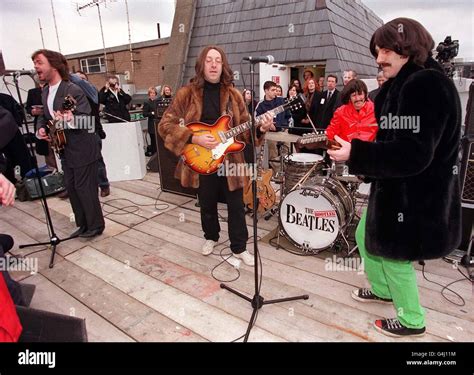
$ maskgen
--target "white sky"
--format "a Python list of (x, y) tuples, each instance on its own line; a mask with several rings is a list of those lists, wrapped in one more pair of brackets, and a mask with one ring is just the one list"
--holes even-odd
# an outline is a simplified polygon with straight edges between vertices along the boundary
[[(361, 0), (386, 22), (394, 18), (403, 16), (416, 19), (428, 29), (434, 38), (436, 45), (448, 35), (460, 40), (460, 49), (458, 57), (463, 57), (467, 60), (474, 60), (474, 0)], [(42, 47), (38, 18), (41, 19), (46, 49), (58, 50), (50, 0), (0, 0), (0, 44), (7, 69), (32, 69), (30, 57), (32, 52)], [(67, 54), (103, 48), (96, 6), (83, 10), (80, 17), (76, 10), (77, 4), (82, 5), (93, 2), (91, 0), (53, 0), (62, 54)], [(161, 36), (166, 38), (170, 34), (174, 13), (175, 0), (128, 0), (131, 29), (132, 43), (157, 38), (156, 22), (161, 23)], [(107, 0), (107, 7), (100, 5), (106, 46), (110, 47), (128, 43), (128, 32), (126, 19), (125, 0)]]

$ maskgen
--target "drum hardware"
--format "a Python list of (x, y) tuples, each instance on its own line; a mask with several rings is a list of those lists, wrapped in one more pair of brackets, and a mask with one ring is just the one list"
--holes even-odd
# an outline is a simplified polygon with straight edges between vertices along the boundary
[[(277, 145), (279, 152), (279, 170), (275, 174), (272, 181), (279, 185), (279, 189), (276, 190), (280, 192), (280, 200), (283, 193), (283, 187), (285, 182), (284, 159), (289, 153), (289, 148), (283, 143), (277, 142), (281, 145)], [(264, 215), (264, 219), (267, 221), (272, 217), (278, 212), (279, 202), (275, 202), (274, 206), (267, 211)]]

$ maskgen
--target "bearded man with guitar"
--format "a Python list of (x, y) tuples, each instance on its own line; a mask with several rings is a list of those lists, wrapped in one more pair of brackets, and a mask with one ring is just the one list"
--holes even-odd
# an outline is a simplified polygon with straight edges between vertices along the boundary
[[(226, 165), (244, 163), (243, 145), (240, 141), (250, 143), (250, 134), (249, 127), (245, 125), (249, 118), (247, 107), (239, 91), (232, 86), (233, 74), (223, 50), (216, 46), (207, 46), (201, 52), (197, 59), (195, 67), (196, 74), (189, 84), (177, 92), (172, 104), (165, 113), (158, 127), (158, 131), (168, 149), (181, 157), (176, 169), (175, 177), (179, 178), (183, 187), (199, 188), (198, 192), (201, 211), (201, 223), (206, 241), (202, 248), (203, 255), (210, 255), (219, 238), (219, 226), (217, 206), (219, 191), (225, 196), (228, 210), (228, 228), (231, 250), (235, 256), (241, 259), (248, 265), (254, 265), (254, 257), (245, 249), (248, 237), (243, 200), (244, 175), (228, 175), (217, 170), (226, 156)], [(263, 134), (271, 129), (275, 130), (272, 114), (263, 114), (257, 123), (256, 140), (259, 145), (262, 141)], [(198, 122), (202, 124), (186, 125)]]
[[(104, 220), (98, 196), (98, 161), (100, 157), (99, 146), (95, 137), (94, 128), (89, 126), (94, 124), (90, 106), (84, 93), (80, 87), (69, 81), (67, 61), (63, 55), (54, 51), (43, 49), (33, 53), (32, 58), (35, 68), (40, 80), (47, 83), (42, 92), (42, 101), (44, 108), (44, 115), (39, 118), (39, 129), (36, 137), (57, 144), (62, 143), (62, 168), (64, 172), (65, 183), (78, 228), (72, 235), (87, 238), (95, 237), (103, 232), (105, 227)], [(55, 132), (48, 134), (51, 130), (51, 124), (58, 124), (64, 128), (64, 132), (57, 133), (62, 135), (61, 139), (53, 139)], [(75, 110), (64, 110), (64, 103), (66, 97), (74, 102)], [(81, 121), (76, 121), (81, 117)]]

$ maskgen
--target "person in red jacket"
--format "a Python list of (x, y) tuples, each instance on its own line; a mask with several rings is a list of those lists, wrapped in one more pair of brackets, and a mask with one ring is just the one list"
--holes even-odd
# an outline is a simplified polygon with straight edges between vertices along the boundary
[[(0, 342), (17, 342), (22, 331), (22, 326), (16, 311), (16, 309), (2, 273), (0, 271)], [(14, 204), (15, 190), (14, 185), (0, 173), (0, 203), (4, 206), (10, 206)]]
[(378, 128), (377, 122), (375, 117), (374, 106), (373, 102), (368, 100), (368, 90), (366, 84), (362, 81), (358, 79), (353, 79), (346, 85), (341, 94), (341, 100), (343, 105), (336, 110), (330, 124), (326, 130), (327, 135), (329, 140), (333, 140), (336, 135), (346, 141), (350, 142), (354, 139), (359, 139), (365, 141), (373, 141), (376, 136)]

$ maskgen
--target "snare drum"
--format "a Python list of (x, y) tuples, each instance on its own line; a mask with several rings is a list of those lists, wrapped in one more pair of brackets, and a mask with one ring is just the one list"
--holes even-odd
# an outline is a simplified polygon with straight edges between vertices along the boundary
[(284, 190), (285, 193), (289, 192), (301, 179), (313, 166), (318, 165), (308, 177), (309, 178), (316, 176), (323, 176), (325, 164), (322, 155), (306, 153), (293, 153), (285, 157), (284, 162), (285, 183)]
[(292, 191), (284, 197), (280, 204), (279, 213), (279, 220), (282, 233), (290, 242), (305, 253), (317, 253), (333, 245), (340, 232), (344, 231), (353, 218), (354, 212), (354, 202), (350, 194), (345, 188), (342, 183), (332, 178), (320, 177), (314, 177), (315, 185), (301, 187)]

